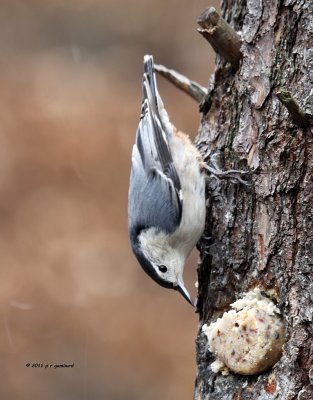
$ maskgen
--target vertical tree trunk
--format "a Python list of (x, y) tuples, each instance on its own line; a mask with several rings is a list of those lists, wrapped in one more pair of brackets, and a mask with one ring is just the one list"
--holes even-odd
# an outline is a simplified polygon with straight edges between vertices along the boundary
[[(239, 68), (235, 71), (222, 57), (218, 56), (214, 78), (210, 80), (209, 89), (211, 96), (203, 116), (198, 142), (201, 152), (206, 155), (206, 160), (218, 160), (222, 169), (242, 169), (250, 171), (250, 187), (226, 181), (218, 181), (212, 178), (208, 192), (207, 220), (205, 238), (200, 244), (201, 260), (198, 271), (199, 290), (198, 307), (200, 318), (200, 328), (197, 339), (197, 374), (194, 399), (226, 400), (253, 399), (290, 399), (307, 400), (313, 399), (313, 323), (313, 143), (310, 122), (313, 100), (313, 30), (312, 1), (292, 0), (223, 0), (222, 5), (222, 16), (237, 32), (241, 31), (242, 46), (241, 51), (243, 56)], [(217, 319), (244, 292), (256, 287), (274, 293), (285, 323), (286, 337), (282, 358), (273, 368), (256, 376), (244, 376), (233, 374), (225, 376), (211, 372), (210, 365), (215, 359), (207, 348), (207, 339), (201, 331), (201, 326)], [(292, 117), (285, 106), (278, 100), (277, 91), (285, 87), (307, 115), (306, 123), (299, 127), (296, 116)]]

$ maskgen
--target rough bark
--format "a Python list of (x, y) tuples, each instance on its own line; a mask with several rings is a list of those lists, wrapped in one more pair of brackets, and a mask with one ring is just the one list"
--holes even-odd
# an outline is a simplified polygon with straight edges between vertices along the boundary
[[(197, 374), (194, 399), (227, 400), (269, 399), (304, 400), (313, 399), (313, 323), (313, 150), (312, 125), (300, 128), (276, 95), (279, 89), (286, 88), (309, 118), (312, 114), (313, 36), (312, 1), (290, 0), (223, 0), (222, 5), (222, 16), (237, 32), (241, 31), (243, 57), (238, 70), (234, 71), (225, 60), (217, 55), (216, 70), (209, 84), (210, 99), (204, 111), (197, 143), (206, 160), (218, 160), (222, 169), (236, 168), (250, 171), (248, 187), (212, 178), (208, 189), (208, 204), (205, 236), (199, 245), (201, 256), (198, 272), (199, 291), (198, 306), (200, 321), (197, 342)], [(223, 375), (213, 373), (210, 368), (213, 357), (207, 348), (206, 338), (201, 332), (202, 325), (216, 319), (244, 292), (256, 286), (273, 293), (284, 319), (286, 331), (286, 339), (281, 360), (270, 370), (257, 376)]]

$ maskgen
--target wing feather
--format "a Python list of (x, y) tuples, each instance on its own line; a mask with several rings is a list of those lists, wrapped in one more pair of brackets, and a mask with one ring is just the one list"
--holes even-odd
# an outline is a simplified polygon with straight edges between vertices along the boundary
[(129, 228), (132, 234), (138, 235), (139, 230), (154, 227), (168, 233), (173, 232), (180, 223), (182, 212), (182, 201), (180, 181), (175, 167), (173, 161), (167, 139), (166, 130), (162, 125), (157, 101), (158, 95), (153, 67), (153, 61), (152, 56), (145, 56), (144, 63), (143, 94), (143, 100), (141, 112), (141, 116), (136, 136), (136, 143), (134, 144), (132, 156), (132, 167), (129, 194)]

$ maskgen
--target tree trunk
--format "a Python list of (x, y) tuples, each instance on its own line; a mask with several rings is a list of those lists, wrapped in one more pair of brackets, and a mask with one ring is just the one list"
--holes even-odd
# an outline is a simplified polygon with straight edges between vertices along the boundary
[[(199, 243), (201, 258), (198, 273), (199, 290), (198, 301), (200, 327), (197, 339), (197, 374), (194, 399), (227, 400), (264, 399), (305, 400), (313, 399), (313, 325), (313, 163), (312, 118), (313, 42), (312, 1), (296, 0), (223, 0), (222, 5), (222, 16), (237, 32), (241, 31), (241, 44), (242, 59), (236, 71), (218, 54), (215, 74), (209, 85), (210, 100), (206, 102), (197, 143), (206, 160), (219, 164), (222, 170), (233, 169), (248, 170), (249, 186), (211, 177), (208, 192), (207, 220), (204, 239)], [(268, 371), (251, 377), (234, 374), (226, 376), (212, 372), (210, 365), (215, 359), (207, 347), (207, 339), (200, 329), (204, 323), (208, 324), (224, 313), (241, 294), (255, 287), (274, 294), (285, 324), (286, 338), (281, 359)], [(288, 111), (277, 96), (277, 91), (285, 87), (306, 114), (304, 124)]]

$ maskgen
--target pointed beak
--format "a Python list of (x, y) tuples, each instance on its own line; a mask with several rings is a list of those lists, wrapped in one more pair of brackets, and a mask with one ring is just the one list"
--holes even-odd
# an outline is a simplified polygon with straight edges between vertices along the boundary
[(174, 288), (180, 292), (185, 299), (194, 307), (196, 307), (195, 306), (186, 288), (185, 287), (183, 282), (179, 280), (176, 287)]

